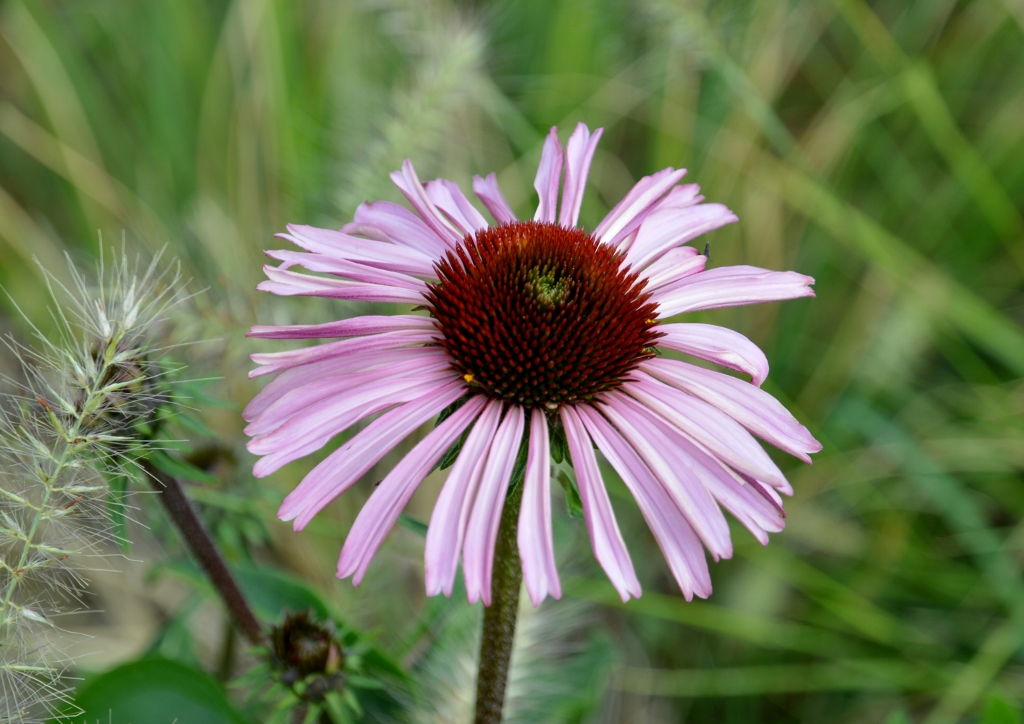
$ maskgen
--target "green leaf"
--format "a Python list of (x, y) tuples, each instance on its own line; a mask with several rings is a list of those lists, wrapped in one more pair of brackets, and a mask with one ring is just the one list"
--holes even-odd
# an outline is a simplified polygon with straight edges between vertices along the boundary
[(891, 713), (886, 720), (886, 724), (911, 724), (911, 720), (905, 710), (900, 709)]
[(443, 410), (438, 416), (435, 426), (436, 427), (442, 423), (463, 405), (470, 397), (467, 395), (454, 402)]
[[(470, 425), (458, 438), (440, 460), (434, 468), (444, 470), (451, 466), (455, 461), (473, 425)], [(439, 414), (435, 424), (435, 428), (442, 423), (463, 405), (469, 398), (469, 396), (464, 396), (447, 407)]]
[(192, 414), (181, 412), (170, 418), (170, 419), (185, 430), (204, 437), (217, 439), (217, 433), (210, 428), (197, 416)]
[(434, 469), (444, 470), (454, 464), (465, 442), (472, 427), (472, 425), (464, 431), (452, 445), (437, 464)]
[(562, 470), (557, 470), (555, 474), (556, 479), (563, 489), (567, 511), (570, 517), (574, 518), (583, 519), (584, 515), (582, 503), (579, 492), (574, 481)]
[(984, 712), (979, 724), (1022, 724), (1023, 719), (1019, 707), (1011, 700), (997, 692), (989, 695), (986, 701)]
[(116, 668), (90, 681), (76, 693), (73, 704), (83, 711), (74, 720), (89, 722), (98, 721), (111, 724), (166, 724), (192, 722), (207, 724), (249, 724), (249, 720), (232, 706), (220, 684), (203, 672), (166, 659), (152, 658), (130, 663)]
[(357, 675), (349, 675), (346, 680), (346, 684), (357, 688), (372, 689), (383, 689), (384, 685), (380, 681), (365, 676)]
[(515, 463), (512, 471), (508, 491), (509, 495), (517, 486), (523, 482), (528, 459), (530, 428), (527, 417), (527, 423), (523, 434)]
[(560, 425), (553, 425), (549, 427), (550, 452), (551, 458), (555, 465), (562, 463), (567, 454), (567, 442), (565, 437), (564, 430)]
[(217, 477), (198, 468), (180, 459), (169, 455), (161, 450), (156, 450), (149, 457), (150, 462), (161, 471), (178, 478), (213, 485), (218, 485), (219, 481)]
[(402, 512), (398, 519), (398, 524), (418, 535), (425, 538), (428, 530), (428, 525), (422, 521), (406, 514)]
[(173, 388), (175, 397), (194, 405), (198, 404), (223, 409), (233, 410), (237, 407), (235, 403), (219, 398), (207, 392), (206, 387), (215, 383), (223, 383), (223, 378), (216, 379), (182, 380), (174, 383)]
[(282, 572), (273, 569), (239, 568), (234, 570), (235, 576), (247, 599), (259, 617), (266, 620), (277, 621), (285, 610), (299, 612), (311, 610), (321, 618), (330, 618), (330, 608), (319, 593), (305, 583)]
[(130, 481), (129, 477), (125, 475), (113, 475), (109, 481), (109, 489), (107, 497), (107, 510), (111, 525), (111, 530), (120, 548), (126, 554), (130, 552), (130, 542), (127, 537), (126, 512), (127, 508), (126, 501), (128, 488)]
[[(350, 693), (346, 691), (346, 696), (344, 701), (338, 692), (329, 692), (324, 697), (324, 706), (333, 724), (351, 724), (354, 720), (344, 705), (347, 704), (359, 714), (362, 714), (358, 704), (353, 697), (350, 701)], [(351, 706), (355, 700), (355, 707)]]

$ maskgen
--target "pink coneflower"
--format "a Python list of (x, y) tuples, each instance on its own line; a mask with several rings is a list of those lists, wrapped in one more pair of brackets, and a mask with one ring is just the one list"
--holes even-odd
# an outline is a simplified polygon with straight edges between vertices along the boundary
[[(545, 142), (535, 183), (540, 202), (532, 221), (517, 220), (492, 176), (474, 178), (474, 192), (496, 221), (492, 226), (452, 181), (420, 183), (409, 161), (392, 178), (414, 209), (383, 201), (363, 204), (341, 232), (296, 225), (281, 235), (306, 251), (268, 251), (281, 265), (265, 267), (268, 278), (259, 288), (273, 293), (417, 305), (430, 314), (366, 316), (313, 326), (254, 327), (253, 337), (344, 339), (295, 351), (256, 355), (254, 376), (278, 373), (245, 410), (251, 452), (264, 456), (254, 468), (261, 477), (324, 446), (330, 439), (361, 420), (380, 414), (310, 472), (285, 500), (278, 515), (301, 530), (321, 509), (361, 478), (396, 445), (444, 411), (448, 414), (383, 478), (359, 514), (341, 551), (337, 576), (360, 582), (374, 554), (418, 486), (458, 440), (462, 446), (431, 515), (425, 549), (427, 593), (450, 595), (461, 556), (468, 598), (490, 604), (494, 548), (506, 494), (521, 445), (528, 450), (517, 539), (524, 577), (533, 604), (561, 595), (552, 541), (549, 448), (553, 434), (567, 442), (594, 553), (624, 601), (642, 593), (600, 474), (595, 445), (634, 496), (687, 600), (712, 592), (704, 548), (717, 560), (733, 553), (724, 507), (763, 543), (784, 525), (780, 494), (792, 494), (786, 479), (752, 435), (808, 462), (821, 445), (775, 399), (758, 388), (769, 370), (763, 353), (741, 334), (713, 325), (663, 321), (685, 312), (811, 296), (811, 277), (741, 265), (705, 270), (706, 258), (686, 243), (737, 218), (721, 204), (704, 204), (697, 185), (677, 185), (686, 171), (669, 168), (641, 180), (595, 229), (588, 232), (576, 225), (589, 168), (600, 135), (579, 124), (563, 152), (554, 128)], [(751, 382), (659, 355), (661, 349), (673, 350), (745, 373)], [(297, 273), (294, 265), (330, 276)]]

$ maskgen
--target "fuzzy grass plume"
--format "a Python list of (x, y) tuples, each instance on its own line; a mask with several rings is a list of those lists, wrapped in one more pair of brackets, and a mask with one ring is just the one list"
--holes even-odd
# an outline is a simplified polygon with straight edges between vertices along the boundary
[(166, 398), (159, 365), (159, 326), (169, 308), (183, 299), (183, 286), (177, 269), (161, 270), (159, 254), (147, 268), (129, 262), (123, 251), (110, 266), (101, 261), (95, 290), (70, 263), (72, 284), (66, 287), (44, 270), (53, 304), (54, 334), (47, 335), (29, 322), (37, 342), (32, 349), (9, 338), (3, 341), (22, 365), (22, 379), (7, 381), (14, 392), (5, 393), (0, 411), (0, 722), (33, 722), (50, 717), (64, 707), (63, 668), (69, 663), (58, 642), (65, 640), (53, 617), (78, 606), (89, 563), (109, 555), (123, 542), (127, 482), (144, 443), (142, 434)]

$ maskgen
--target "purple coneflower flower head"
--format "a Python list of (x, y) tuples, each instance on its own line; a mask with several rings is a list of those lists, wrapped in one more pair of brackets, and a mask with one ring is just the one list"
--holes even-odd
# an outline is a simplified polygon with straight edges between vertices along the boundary
[[(624, 601), (642, 592), (603, 483), (595, 447), (620, 476), (636, 500), (687, 600), (712, 592), (704, 548), (716, 559), (731, 557), (732, 545), (723, 507), (764, 543), (785, 525), (780, 494), (792, 495), (791, 487), (754, 435), (805, 461), (822, 447), (779, 402), (759, 388), (769, 371), (766, 357), (752, 342), (736, 332), (709, 324), (664, 322), (685, 312), (813, 296), (810, 277), (741, 265), (705, 270), (706, 258), (687, 242), (738, 219), (726, 206), (704, 202), (696, 184), (678, 185), (686, 171), (669, 168), (642, 179), (591, 233), (577, 226), (588, 170), (601, 133), (579, 124), (564, 151), (553, 128), (544, 145), (535, 185), (540, 201), (533, 220), (517, 219), (492, 176), (474, 178), (473, 191), (494, 220), (492, 225), (453, 182), (441, 179), (421, 184), (409, 162), (391, 176), (413, 209), (384, 201), (362, 204), (352, 223), (337, 231), (292, 225), (282, 236), (305, 251), (269, 251), (281, 264), (264, 268), (269, 279), (258, 286), (268, 292), (421, 306), (430, 314), (365, 316), (320, 325), (253, 328), (252, 336), (281, 339), (337, 337), (337, 341), (288, 352), (253, 355), (259, 366), (251, 376), (277, 374), (244, 411), (259, 477), (316, 450), (359, 420), (378, 416), (312, 470), (283, 503), (278, 515), (299, 530), (403, 440), (444, 411), (448, 413), (384, 478), (361, 510), (342, 549), (337, 572), (357, 584), (417, 487), (458, 440), (462, 445), (432, 512), (425, 547), (427, 593), (450, 595), (461, 558), (469, 601), (490, 603), (492, 564), (502, 509), (521, 445), (527, 452), (517, 540), (527, 589), (534, 604), (561, 595), (551, 531), (551, 440), (567, 441), (593, 552)], [(740, 372), (751, 381), (658, 355), (659, 349), (672, 350)], [(328, 276), (297, 273), (296, 266)]]

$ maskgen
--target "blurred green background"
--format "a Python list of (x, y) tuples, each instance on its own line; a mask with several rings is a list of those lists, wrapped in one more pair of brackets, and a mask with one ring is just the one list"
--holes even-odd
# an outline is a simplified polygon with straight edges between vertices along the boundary
[[(278, 502), (312, 463), (298, 463), (255, 485), (236, 412), (258, 387), (245, 378), (248, 352), (271, 348), (242, 339), (248, 324), (320, 320), (367, 311), (357, 305), (273, 299), (256, 292), (265, 250), (288, 221), (338, 228), (364, 199), (400, 198), (386, 176), (408, 156), (424, 179), (442, 175), (467, 185), (472, 174), (495, 171), (514, 209), (529, 215), (536, 200), (531, 185), (544, 133), (556, 123), (566, 135), (577, 121), (605, 128), (581, 216), (591, 229), (637, 179), (664, 166), (687, 167), (710, 201), (727, 203), (742, 221), (709, 237), (715, 265), (739, 263), (799, 271), (816, 277), (818, 298), (701, 315), (744, 332), (764, 348), (773, 367), (765, 388), (783, 400), (826, 446), (811, 468), (780, 458), (795, 487), (787, 528), (764, 549), (737, 526), (735, 559), (712, 565), (715, 593), (708, 602), (683, 602), (635, 506), (619, 494), (616, 507), (646, 592), (623, 607), (591, 559), (582, 525), (558, 512), (559, 561), (567, 596), (523, 620), (549, 648), (521, 658), (510, 707), (518, 721), (791, 723), (795, 722), (1020, 722), (1024, 683), (1024, 480), (1024, 202), (1024, 4), (1017, 0), (502, 0), (454, 3), (441, 0), (150, 0), (143, 2), (10, 0), (0, 3), (0, 283), (30, 316), (45, 325), (47, 299), (33, 256), (60, 275), (64, 250), (80, 261), (97, 256), (97, 238), (149, 254), (166, 245), (201, 291), (181, 329), (191, 338), (219, 340), (195, 348), (196, 370), (225, 377), (215, 391), (235, 409), (209, 409), (206, 419), (237, 460), (193, 492), (214, 519), (241, 508), (267, 529), (237, 556), (271, 561), (312, 583), (436, 689), (436, 700), (415, 715), (422, 721), (455, 721), (472, 695), (471, 633), (435, 622), (478, 615), (462, 603), (423, 600), (420, 538), (404, 528), (393, 533), (360, 589), (333, 580), (334, 556), (370, 484), (349, 493), (300, 536), (272, 518)], [(410, 511), (426, 520), (438, 482), (430, 480)], [(24, 336), (26, 327), (3, 296), (2, 327)], [(568, 692), (551, 690), (551, 676), (573, 682)]]

